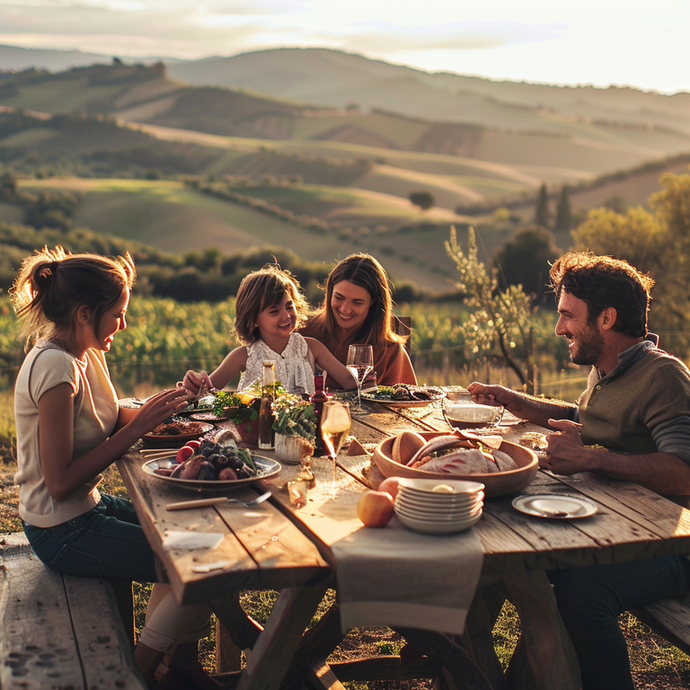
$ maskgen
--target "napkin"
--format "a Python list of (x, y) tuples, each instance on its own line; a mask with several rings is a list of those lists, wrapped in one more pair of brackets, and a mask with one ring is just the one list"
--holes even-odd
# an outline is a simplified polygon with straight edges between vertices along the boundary
[(213, 549), (219, 546), (225, 536), (221, 533), (208, 533), (189, 531), (166, 530), (163, 537), (162, 544), (163, 548), (167, 550), (176, 549), (191, 549), (202, 548)]
[(386, 528), (362, 528), (332, 545), (336, 560), (337, 587), (343, 633), (353, 627), (370, 626), (412, 627), (459, 635), (463, 633), (466, 617), (478, 584), (483, 562), (483, 550), (479, 539), (472, 529), (455, 535), (430, 535), (410, 531), (394, 516)]

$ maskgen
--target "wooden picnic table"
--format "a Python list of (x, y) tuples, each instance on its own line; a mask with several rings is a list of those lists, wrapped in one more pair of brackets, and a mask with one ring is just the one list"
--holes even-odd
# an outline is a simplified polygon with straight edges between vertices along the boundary
[[(248, 498), (270, 486), (274, 497), (252, 510), (227, 505), (174, 512), (165, 511), (165, 504), (194, 497), (190, 492), (145, 474), (141, 469), (143, 459), (139, 451), (131, 451), (117, 462), (146, 533), (180, 602), (208, 600), (238, 648), (254, 647), (248, 663), (239, 680), (239, 688), (275, 688), (312, 670), (312, 685), (331, 685), (325, 660), (341, 639), (336, 610), (326, 614), (312, 633), (301, 636), (327, 587), (334, 584), (333, 572), (337, 566), (331, 545), (362, 527), (355, 513), (356, 503), (368, 484), (375, 487), (381, 478), (366, 456), (339, 455), (338, 494), (334, 498), (323, 491), (323, 481), (331, 476), (328, 459), (313, 459), (317, 483), (303, 508), (292, 506), (285, 486), (299, 468), (286, 465), (277, 477), (233, 492), (233, 497)], [(690, 512), (639, 485), (585, 473), (563, 478), (542, 471), (523, 493), (547, 493), (583, 496), (598, 504), (598, 514), (586, 519), (568, 521), (543, 519), (518, 513), (511, 505), (512, 496), (485, 499), (484, 516), (474, 527), (484, 550), (482, 585), (469, 614), (463, 646), (486, 676), (487, 684), (464, 687), (517, 688), (528, 676), (534, 688), (576, 690), (580, 683), (576, 658), (562, 626), (546, 571), (574, 566), (601, 564), (690, 552)], [(395, 409), (379, 404), (368, 404), (369, 415), (353, 416), (352, 434), (366, 446), (405, 429), (424, 431), (449, 430), (438, 407)], [(496, 592), (507, 595), (519, 612), (522, 629), (520, 651), (506, 676), (502, 673), (491, 644), (490, 631), (502, 599)], [(236, 598), (240, 589), (270, 589), (282, 592), (264, 631), (243, 615)], [(223, 533), (223, 543), (212, 551), (172, 551), (163, 549), (163, 533), (172, 529)], [(514, 441), (536, 426), (522, 423), (504, 427), (505, 439)]]

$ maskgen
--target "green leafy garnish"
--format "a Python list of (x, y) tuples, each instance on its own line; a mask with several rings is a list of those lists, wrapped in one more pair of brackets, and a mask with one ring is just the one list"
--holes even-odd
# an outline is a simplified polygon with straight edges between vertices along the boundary
[(272, 407), (275, 419), (273, 426), (275, 432), (286, 436), (298, 436), (311, 441), (315, 440), (317, 422), (313, 404), (296, 394), (283, 393), (274, 400)]

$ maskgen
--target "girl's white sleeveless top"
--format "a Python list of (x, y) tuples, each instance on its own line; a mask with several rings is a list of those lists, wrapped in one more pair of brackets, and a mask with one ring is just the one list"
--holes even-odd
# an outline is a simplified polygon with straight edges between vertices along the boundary
[(246, 389), (256, 380), (262, 381), (263, 369), (263, 361), (275, 361), (275, 378), (282, 383), (287, 392), (299, 394), (303, 393), (314, 394), (314, 372), (311, 352), (305, 339), (299, 333), (292, 333), (286, 347), (282, 353), (276, 353), (260, 339), (247, 347), (247, 361), (246, 368), (241, 377), (236, 390), (240, 391)]

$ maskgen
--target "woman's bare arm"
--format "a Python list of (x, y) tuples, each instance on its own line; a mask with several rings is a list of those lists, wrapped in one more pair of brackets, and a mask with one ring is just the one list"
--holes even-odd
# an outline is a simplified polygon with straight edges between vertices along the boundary
[[(47, 490), (53, 499), (62, 501), (77, 489), (90, 481), (127, 451), (138, 438), (154, 428), (188, 401), (188, 394), (183, 388), (165, 391), (151, 398), (126, 424), (100, 445), (80, 457), (72, 459), (74, 444), (73, 434), (74, 424), (73, 387), (66, 383), (62, 383), (45, 392), (38, 402), (39, 418), (39, 439), (42, 468)], [(130, 417), (128, 410), (124, 417)]]
[(305, 338), (305, 339), (318, 365), (327, 372), (329, 376), (336, 380), (339, 386), (345, 390), (350, 390), (356, 388), (356, 381), (347, 369), (326, 347), (322, 342), (310, 337)]

